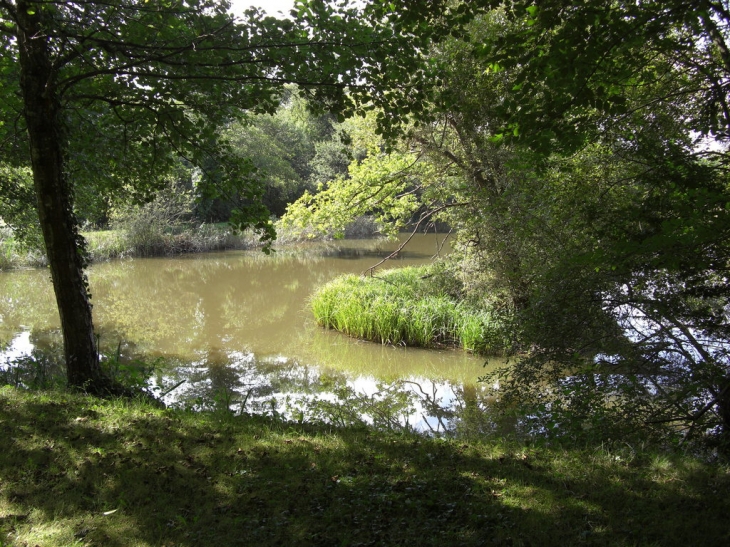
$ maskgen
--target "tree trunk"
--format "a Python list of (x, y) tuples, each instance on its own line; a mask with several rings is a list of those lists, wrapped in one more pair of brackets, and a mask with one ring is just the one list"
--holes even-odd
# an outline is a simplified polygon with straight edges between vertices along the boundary
[(65, 143), (60, 103), (56, 88), (57, 71), (51, 62), (50, 41), (44, 26), (44, 10), (39, 4), (18, 1), (18, 32), (21, 72), (21, 90), (24, 102), (24, 114), (29, 137), (31, 161), (38, 212), (61, 322), (68, 381), (70, 386), (81, 388), (93, 393), (105, 392), (108, 387), (101, 370), (93, 327), (87, 280), (84, 271), (83, 240), (78, 232), (77, 222), (72, 207), (72, 192), (65, 173)]

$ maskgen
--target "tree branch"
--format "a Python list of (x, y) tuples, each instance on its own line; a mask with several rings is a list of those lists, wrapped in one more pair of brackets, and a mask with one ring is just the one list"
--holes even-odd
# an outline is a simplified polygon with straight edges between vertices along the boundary
[(398, 255), (406, 246), (418, 231), (418, 229), (423, 221), (441, 211), (448, 208), (453, 207), (466, 206), (469, 202), (461, 202), (459, 203), (455, 203), (445, 204), (435, 209), (423, 213), (416, 224), (412, 232), (409, 236), (396, 250), (376, 264), (365, 270), (361, 275), (365, 276), (369, 273), (372, 278), (373, 271), (388, 260)]

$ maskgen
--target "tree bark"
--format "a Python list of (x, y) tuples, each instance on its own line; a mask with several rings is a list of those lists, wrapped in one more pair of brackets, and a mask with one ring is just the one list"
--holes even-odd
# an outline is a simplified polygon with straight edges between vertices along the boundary
[(83, 240), (78, 231), (77, 221), (72, 208), (72, 191), (65, 173), (65, 144), (62, 111), (56, 88), (57, 69), (53, 66), (49, 38), (43, 19), (49, 17), (38, 3), (19, 1), (17, 5), (18, 38), (21, 73), (21, 90), (24, 102), (24, 114), (29, 138), (31, 162), (39, 217), (60, 317), (69, 385), (95, 393), (106, 391), (107, 384), (101, 370), (92, 321), (92, 314), (87, 280), (84, 271), (85, 264)]

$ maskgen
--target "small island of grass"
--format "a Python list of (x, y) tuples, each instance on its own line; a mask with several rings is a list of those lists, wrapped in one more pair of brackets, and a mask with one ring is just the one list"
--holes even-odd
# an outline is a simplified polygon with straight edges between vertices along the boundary
[(447, 347), (460, 347), (471, 352), (482, 354), (504, 354), (510, 346), (509, 320), (507, 316), (496, 311), (477, 307), (461, 299), (448, 288), (453, 286), (446, 272), (436, 266), (423, 266), (387, 270), (370, 277), (351, 275), (342, 276), (321, 287), (311, 298), (311, 308), (319, 325), (337, 330), (355, 337), (387, 344), (432, 348)]

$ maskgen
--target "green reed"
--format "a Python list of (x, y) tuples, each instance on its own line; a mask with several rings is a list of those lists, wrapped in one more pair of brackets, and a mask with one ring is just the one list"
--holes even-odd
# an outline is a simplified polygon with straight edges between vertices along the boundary
[(506, 351), (508, 344), (505, 321), (489, 310), (480, 309), (457, 299), (440, 289), (439, 283), (433, 280), (435, 273), (430, 266), (390, 270), (373, 277), (346, 275), (338, 278), (320, 288), (311, 298), (311, 306), (317, 322), (323, 327), (332, 328), (352, 336), (386, 344), (416, 346), (429, 348), (455, 346), (477, 353), (493, 353)]

